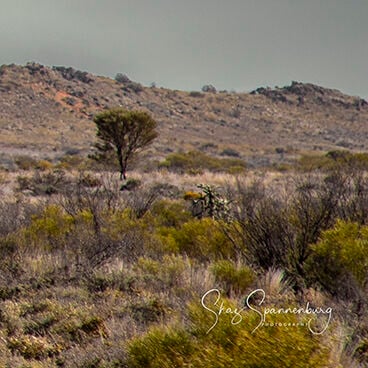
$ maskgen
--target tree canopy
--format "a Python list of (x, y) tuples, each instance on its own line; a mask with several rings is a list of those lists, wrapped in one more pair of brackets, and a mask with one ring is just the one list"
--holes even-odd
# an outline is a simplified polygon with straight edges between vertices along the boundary
[(135, 153), (148, 146), (158, 135), (156, 128), (158, 123), (146, 112), (142, 111), (130, 111), (123, 108), (112, 108), (96, 115), (94, 121), (97, 127), (97, 136), (102, 143), (95, 146), (101, 151), (115, 150), (119, 164), (120, 170), (120, 179), (126, 179), (127, 164)]

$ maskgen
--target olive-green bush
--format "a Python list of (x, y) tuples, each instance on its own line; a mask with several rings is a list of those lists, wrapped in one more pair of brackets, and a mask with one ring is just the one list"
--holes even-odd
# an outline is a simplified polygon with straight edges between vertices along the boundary
[(45, 208), (41, 215), (33, 217), (32, 221), (29, 227), (24, 230), (25, 241), (28, 247), (31, 245), (31, 248), (36, 249), (49, 249), (49, 250), (57, 248), (62, 249), (66, 244), (68, 235), (72, 230), (74, 222), (73, 217), (65, 213), (59, 206), (52, 205)]
[(162, 226), (178, 228), (186, 222), (190, 220), (192, 216), (191, 215), (186, 205), (183, 201), (162, 199), (154, 203), (151, 210), (151, 214), (153, 215), (156, 226)]
[(173, 153), (167, 156), (166, 159), (159, 164), (159, 168), (167, 168), (168, 170), (180, 173), (192, 173), (190, 174), (200, 173), (206, 170), (216, 172), (229, 172), (238, 174), (245, 171), (246, 163), (242, 160), (238, 158), (217, 158), (206, 154), (200, 151), (191, 151), (184, 153)]
[(329, 171), (339, 169), (346, 169), (353, 170), (351, 169), (368, 170), (368, 154), (364, 152), (357, 153), (353, 153), (345, 150), (336, 150), (334, 151), (330, 151), (323, 155), (319, 154), (302, 155), (295, 165), (297, 169), (304, 172), (316, 170)]
[(312, 254), (308, 262), (308, 269), (311, 278), (325, 289), (335, 295), (349, 297), (364, 289), (367, 284), (368, 278), (368, 226), (360, 226), (356, 223), (338, 221), (333, 229), (327, 230), (323, 232), (318, 243), (312, 246)]
[[(151, 368), (165, 367), (222, 368), (291, 368), (332, 367), (333, 363), (329, 366), (329, 354), (330, 350), (326, 341), (320, 336), (312, 334), (306, 326), (293, 326), (292, 324), (305, 323), (294, 315), (279, 315), (274, 319), (270, 319), (274, 325), (260, 327), (254, 332), (255, 327), (259, 324), (259, 315), (253, 311), (243, 311), (242, 320), (237, 324), (231, 324), (233, 315), (229, 314), (220, 315), (217, 325), (212, 330), (208, 332), (209, 327), (214, 324), (214, 315), (206, 310), (196, 302), (189, 306), (189, 316), (191, 323), (187, 326), (179, 324), (168, 327), (157, 327), (152, 329), (145, 335), (132, 340), (128, 349), (128, 368), (144, 367)], [(225, 300), (225, 306), (232, 309), (236, 308), (233, 301)]]
[(220, 285), (227, 294), (231, 294), (232, 291), (237, 294), (241, 294), (245, 292), (253, 282), (255, 278), (255, 274), (250, 267), (246, 266), (237, 266), (232, 262), (228, 260), (221, 260), (214, 262), (211, 266), (211, 270), (216, 282), (220, 284)]
[(183, 254), (201, 261), (206, 261), (225, 258), (231, 258), (235, 256), (233, 244), (221, 229), (221, 224), (216, 220), (209, 218), (203, 218), (201, 219), (192, 219), (183, 224), (180, 228), (166, 227), (159, 227), (157, 230), (157, 236), (161, 245), (161, 249), (167, 252), (171, 252)]

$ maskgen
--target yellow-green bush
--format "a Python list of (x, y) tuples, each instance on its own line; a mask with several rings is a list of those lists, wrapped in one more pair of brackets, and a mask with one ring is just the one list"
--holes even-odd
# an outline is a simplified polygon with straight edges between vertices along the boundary
[(41, 214), (33, 217), (29, 226), (22, 230), (18, 241), (22, 249), (31, 251), (36, 249), (50, 252), (62, 250), (65, 258), (65, 263), (71, 265), (75, 262), (81, 267), (95, 267), (101, 265), (110, 259), (117, 256), (130, 258), (139, 256), (144, 253), (146, 243), (151, 244), (151, 228), (154, 224), (153, 219), (137, 219), (132, 210), (128, 208), (114, 211), (96, 207), (78, 209), (71, 215), (65, 212), (62, 207), (55, 205), (45, 206)]
[(368, 169), (368, 153), (364, 152), (360, 152), (362, 153), (356, 153), (351, 155), (351, 156), (348, 160), (348, 164), (353, 165), (359, 168), (366, 170)]
[(160, 242), (163, 250), (169, 252), (177, 252), (188, 255), (191, 258), (196, 258), (202, 260), (208, 260), (233, 257), (234, 255), (234, 249), (232, 244), (221, 229), (219, 222), (210, 218), (204, 218), (202, 219), (193, 219), (185, 223), (178, 229), (170, 227), (160, 227), (157, 231)]
[(309, 154), (311, 155), (302, 155), (300, 159), (298, 161), (296, 165), (297, 169), (301, 170), (302, 171), (311, 171), (319, 169), (328, 169), (332, 168), (333, 163), (331, 159), (323, 155)]
[(142, 274), (146, 274), (150, 276), (155, 276), (159, 275), (160, 272), (161, 262), (154, 260), (150, 258), (142, 257), (140, 257), (137, 261), (135, 265), (135, 270)]
[(154, 203), (151, 210), (151, 213), (154, 217), (156, 226), (176, 227), (175, 228), (180, 226), (191, 219), (191, 215), (186, 206), (182, 201), (172, 200), (161, 200)]
[[(218, 323), (212, 330), (208, 332), (210, 326), (214, 324), (214, 315), (195, 302), (189, 306), (189, 314), (191, 322), (189, 326), (180, 325), (164, 328), (154, 328), (142, 337), (134, 339), (130, 344), (128, 350), (128, 368), (144, 367), (149, 368), (169, 367), (218, 368), (290, 368), (335, 367), (332, 362), (329, 366), (329, 348), (324, 339), (320, 336), (312, 334), (305, 325), (299, 326), (291, 324), (305, 323), (294, 315), (278, 315), (274, 318), (268, 318), (275, 326), (261, 326), (254, 331), (260, 320), (260, 315), (250, 310), (242, 312), (242, 320), (237, 324), (231, 324), (233, 314), (220, 315)], [(233, 302), (224, 299), (225, 308), (236, 308)]]
[(216, 282), (220, 284), (227, 294), (231, 293), (233, 291), (238, 294), (246, 291), (255, 279), (255, 274), (251, 268), (247, 266), (237, 266), (232, 262), (228, 260), (219, 260), (211, 265), (211, 271), (215, 278)]
[(296, 164), (297, 169), (304, 171), (320, 170), (327, 171), (335, 169), (348, 168), (356, 168), (366, 170), (368, 169), (368, 154), (363, 152), (361, 153), (353, 153), (348, 151), (342, 150), (337, 150), (335, 151), (330, 151), (323, 155), (317, 154), (302, 155)]
[(234, 175), (239, 175), (244, 173), (245, 169), (245, 165), (236, 165), (236, 162), (233, 162), (234, 165), (230, 165), (225, 171), (226, 172), (229, 174)]
[(183, 258), (182, 256), (168, 255), (164, 255), (162, 260), (161, 271), (162, 278), (168, 287), (176, 286), (184, 282), (184, 271), (190, 266), (188, 260)]
[[(44, 361), (50, 357), (54, 357), (69, 349), (77, 343), (82, 344), (92, 341), (97, 338), (107, 337), (107, 332), (103, 317), (96, 307), (89, 304), (89, 296), (86, 300), (83, 296), (82, 301), (78, 299), (72, 302), (67, 302), (59, 292), (58, 300), (54, 297), (41, 299), (40, 294), (29, 295), (27, 300), (22, 299), (16, 302), (9, 301), (1, 303), (2, 317), (2, 324), (3, 338), (9, 351), (16, 355), (20, 355), (28, 360), (34, 359)], [(80, 295), (80, 289), (75, 289), (75, 295), (77, 299)]]
[(357, 286), (362, 288), (366, 285), (368, 278), (368, 226), (360, 226), (355, 223), (338, 221), (334, 228), (323, 232), (320, 241), (311, 247), (312, 254), (308, 262), (308, 270), (315, 279), (319, 283), (328, 290), (334, 293), (344, 293), (344, 288), (353, 288)]
[(68, 235), (72, 230), (74, 222), (73, 217), (67, 214), (59, 207), (55, 205), (46, 206), (41, 215), (32, 217), (32, 222), (23, 232), (27, 246), (31, 245), (35, 248), (48, 249), (61, 248), (66, 245), (66, 240)]
[(199, 173), (205, 170), (217, 172), (231, 172), (235, 173), (244, 172), (246, 164), (243, 160), (236, 158), (217, 158), (206, 154), (200, 151), (192, 151), (185, 153), (173, 153), (167, 156), (165, 160), (159, 164), (159, 167), (164, 168), (181, 173)]
[(16, 353), (21, 355), (27, 359), (43, 359), (58, 354), (62, 349), (56, 344), (50, 341), (43, 337), (29, 336), (24, 336), (20, 337), (10, 337), (8, 340), (7, 345), (9, 349), (12, 353)]
[(103, 214), (103, 224), (102, 231), (108, 238), (114, 241), (119, 241), (133, 239), (132, 244), (138, 248), (143, 252), (144, 244), (150, 242), (151, 238), (151, 233), (154, 222), (149, 212), (143, 218), (138, 218), (132, 209), (126, 207), (126, 209), (113, 212), (108, 211)]
[(144, 287), (151, 286), (158, 291), (159, 290), (169, 290), (169, 292), (175, 292), (174, 287), (180, 286), (185, 283), (185, 279), (183, 275), (186, 269), (190, 267), (190, 261), (180, 255), (166, 254), (159, 260), (155, 260), (145, 257), (140, 257), (134, 267), (136, 274), (144, 284), (141, 286)]
[(131, 230), (137, 228), (144, 226), (144, 222), (139, 220), (135, 218), (134, 213), (128, 208), (126, 209), (113, 212), (107, 211), (102, 214), (103, 220), (103, 227), (102, 231), (112, 239), (117, 240), (122, 238), (122, 234), (126, 233)]
[(191, 356), (196, 350), (190, 335), (180, 329), (168, 329), (168, 330), (156, 328), (144, 337), (141, 339), (136, 339), (130, 344), (129, 351), (129, 355), (130, 355), (128, 367), (131, 368), (139, 368), (144, 367), (149, 368), (190, 367), (187, 363)]

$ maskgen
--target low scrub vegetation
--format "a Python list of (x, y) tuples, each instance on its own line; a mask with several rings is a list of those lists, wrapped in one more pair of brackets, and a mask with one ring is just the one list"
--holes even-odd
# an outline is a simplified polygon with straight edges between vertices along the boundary
[(341, 168), (349, 168), (352, 170), (357, 169), (364, 170), (368, 170), (368, 154), (364, 152), (362, 153), (353, 153), (348, 151), (340, 150), (335, 151), (330, 151), (325, 154), (321, 155), (312, 154), (308, 155), (303, 155), (296, 164), (296, 168), (301, 171), (312, 171), (318, 169), (326, 172), (327, 171), (335, 170)]
[[(129, 346), (128, 355), (128, 363), (130, 367), (185, 367), (189, 366), (202, 367), (266, 367), (332, 367), (329, 363), (329, 347), (321, 337), (314, 337), (307, 329), (297, 328), (286, 329), (271, 327), (252, 333), (258, 321), (255, 314), (248, 312), (243, 315), (244, 320), (234, 325), (231, 316), (227, 315), (221, 319), (211, 332), (207, 333), (208, 326), (213, 322), (204, 309), (194, 304), (190, 304), (188, 313), (190, 322), (186, 325), (175, 325), (162, 328), (153, 328), (143, 337), (135, 339)], [(286, 325), (298, 323), (294, 316), (280, 318), (278, 322)], [(232, 301), (226, 300), (226, 307), (233, 309), (237, 308)]]
[(225, 172), (233, 174), (239, 174), (244, 172), (247, 164), (242, 160), (238, 158), (217, 158), (206, 154), (200, 151), (191, 151), (186, 153), (173, 153), (167, 156), (165, 160), (160, 163), (159, 167), (183, 174), (184, 173), (190, 173), (192, 174), (201, 173), (206, 170), (216, 172)]
[[(368, 320), (366, 311), (368, 276), (368, 183), (365, 172), (359, 167), (338, 171), (330, 170), (290, 176), (283, 182), (255, 181), (240, 175), (235, 182), (218, 187), (202, 184), (173, 196), (170, 185), (135, 181), (135, 185), (122, 188), (118, 178), (108, 174), (61, 172), (59, 168), (29, 173), (18, 179), (19, 191), (17, 201), (1, 200), (0, 205), (0, 364), (9, 367), (283, 367), (363, 367), (368, 365)], [(308, 308), (319, 308), (319, 314), (307, 313)], [(174, 154), (195, 160), (193, 154)]]

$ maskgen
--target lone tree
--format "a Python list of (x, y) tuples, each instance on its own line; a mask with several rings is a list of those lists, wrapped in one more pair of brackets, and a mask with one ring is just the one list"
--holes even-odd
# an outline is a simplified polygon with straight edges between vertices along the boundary
[(128, 162), (135, 153), (149, 145), (158, 135), (156, 129), (157, 123), (148, 113), (141, 111), (131, 111), (121, 108), (113, 108), (100, 113), (94, 117), (94, 121), (97, 126), (97, 136), (100, 141), (96, 146), (98, 150), (105, 153), (114, 149), (118, 159), (120, 170), (120, 179), (126, 179), (126, 172)]

